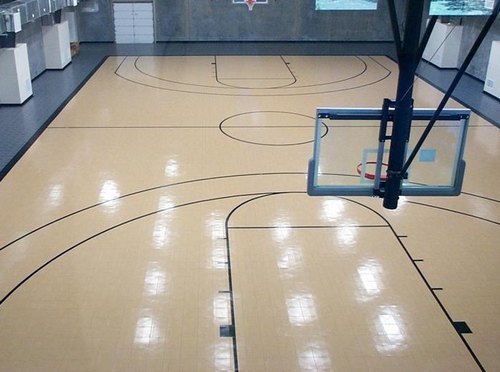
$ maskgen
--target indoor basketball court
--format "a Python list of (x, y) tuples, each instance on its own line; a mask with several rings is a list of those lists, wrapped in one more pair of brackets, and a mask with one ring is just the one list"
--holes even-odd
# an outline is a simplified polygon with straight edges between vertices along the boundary
[[(75, 90), (0, 181), (0, 270), (0, 371), (17, 371), (494, 371), (500, 369), (499, 275), (500, 201), (498, 159), (500, 155), (498, 124), (477, 108), (452, 98), (445, 106), (466, 121), (439, 122), (409, 169), (397, 209), (384, 209), (381, 198), (352, 194), (309, 196), (308, 162), (318, 154), (318, 183), (371, 189), (375, 172), (380, 120), (366, 120), (362, 109), (380, 109), (385, 98), (394, 97), (398, 84), (398, 62), (381, 54), (201, 53), (169, 55), (160, 53), (108, 53), (109, 46), (84, 45), (70, 68), (60, 72), (67, 77), (88, 57), (103, 47), (107, 55)], [(426, 120), (415, 122), (412, 132), (419, 136), (445, 93), (423, 76), (437, 69), (425, 63), (412, 84), (415, 112), (423, 108)], [(463, 156), (466, 165), (458, 196), (417, 196), (405, 190), (450, 182)], [(235, 1), (230, 5), (254, 15), (274, 5), (273, 1)], [(356, 110), (357, 123), (330, 120), (323, 114), (333, 108)], [(384, 182), (388, 159), (379, 161)], [(28, 104), (39, 103), (36, 93)], [(409, 140), (410, 151), (417, 141)]]

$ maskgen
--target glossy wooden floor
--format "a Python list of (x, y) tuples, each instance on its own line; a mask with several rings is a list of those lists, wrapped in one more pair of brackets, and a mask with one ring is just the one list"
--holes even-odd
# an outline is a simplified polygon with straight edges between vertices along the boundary
[[(447, 371), (500, 370), (500, 277), (500, 212), (499, 129), (474, 115), (468, 135), (465, 193), (456, 198), (403, 198), (397, 211), (383, 210), (379, 198), (311, 198), (305, 194), (307, 160), (312, 156), (313, 118), (317, 106), (380, 107), (383, 97), (393, 98), (397, 76), (395, 63), (384, 57), (266, 57), (110, 57), (1, 182), (0, 265), (0, 370), (5, 371), (390, 371)], [(436, 107), (441, 94), (423, 81), (415, 81), (416, 107)]]

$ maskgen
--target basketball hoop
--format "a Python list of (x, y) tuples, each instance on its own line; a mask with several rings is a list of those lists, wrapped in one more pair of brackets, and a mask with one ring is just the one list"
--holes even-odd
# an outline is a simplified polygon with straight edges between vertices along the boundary
[[(376, 177), (375, 172), (371, 173), (365, 170), (365, 174), (362, 174), (363, 163), (360, 163), (356, 168), (357, 173), (363, 178), (367, 180), (375, 180)], [(367, 164), (365, 165), (376, 166), (377, 162), (373, 161), (369, 161), (365, 163)], [(379, 180), (384, 182), (387, 181), (387, 176), (381, 176)], [(387, 169), (388, 168), (388, 164), (384, 163), (381, 165)]]
[(245, 0), (246, 5), (247, 4), (249, 11), (252, 11), (253, 9), (254, 4), (255, 6), (256, 0)]
[(246, 5), (247, 3), (248, 9), (249, 10), (251, 11), (253, 8), (253, 7), (257, 1), (255, 0), (245, 0)]
[(268, 0), (232, 0), (232, 3), (235, 4), (246, 4), (248, 8), (249, 11), (252, 11), (255, 4), (268, 4)]

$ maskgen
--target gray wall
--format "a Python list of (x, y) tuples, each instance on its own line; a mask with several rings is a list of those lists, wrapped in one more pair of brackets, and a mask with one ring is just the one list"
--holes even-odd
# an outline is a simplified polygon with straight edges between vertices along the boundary
[[(487, 67), (489, 60), (489, 58), (492, 40), (500, 40), (500, 18), (497, 18), (492, 28), (481, 45), (472, 62), (467, 71), (470, 74), (483, 81), (485, 81)], [(460, 60), (464, 60), (466, 56), (480, 32), (486, 20), (486, 17), (463, 17), (463, 26), (464, 26), (462, 39), (461, 54)]]
[[(87, 42), (113, 42), (115, 38), (114, 35), (114, 31), (112, 7), (112, 2), (108, 0), (93, 0), (86, 2), (81, 2), (76, 9), (76, 17), (78, 25), (78, 33), (80, 41)], [(97, 3), (98, 12), (85, 12), (81, 10), (89, 7), (93, 4)]]
[[(314, 10), (316, 0), (270, 0), (268, 5), (255, 5), (251, 13), (245, 5), (233, 5), (231, 0), (155, 0), (156, 41), (168, 41), (320, 41), (391, 41), (392, 37), (387, 12), (386, 1), (379, 1), (379, 11), (352, 12), (348, 11), (334, 12), (328, 11), (318, 12)], [(114, 40), (112, 4), (109, 0), (98, 0), (99, 9), (98, 13), (84, 13), (78, 10), (79, 32), (81, 41), (93, 41), (108, 42)], [(397, 1), (399, 9), (403, 7), (407, 0)]]
[(16, 34), (16, 43), (27, 43), (29, 62), (31, 78), (33, 79), (42, 73), (46, 68), (45, 59), (43, 51), (43, 42), (41, 20), (36, 21), (23, 25), (22, 31)]
[[(315, 11), (315, 0), (270, 0), (268, 5), (255, 5), (251, 12), (243, 5), (233, 5), (231, 0), (157, 0), (155, 8), (156, 28), (156, 41), (305, 41), (388, 41), (393, 39), (387, 15), (386, 2), (381, 0), (377, 11), (349, 12)], [(398, 1), (400, 8), (406, 1)]]

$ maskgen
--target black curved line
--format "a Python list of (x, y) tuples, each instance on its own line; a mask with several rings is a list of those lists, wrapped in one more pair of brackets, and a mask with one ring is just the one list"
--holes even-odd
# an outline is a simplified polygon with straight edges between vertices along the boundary
[(346, 200), (359, 205), (369, 210), (377, 215), (384, 221), (385, 221), (395, 237), (406, 254), (412, 264), (429, 290), (429, 291), (436, 301), (450, 323), (455, 330), (474, 360), (482, 371), (486, 371), (485, 370), (478, 358), (465, 338), (462, 333), (458, 332), (454, 326), (454, 322), (450, 315), (443, 304), (438, 297), (430, 284), (427, 280), (401, 239), (401, 236), (397, 234), (394, 228), (390, 222), (380, 213), (372, 208), (360, 202), (348, 198), (342, 197), (338, 197), (341, 199)]
[[(50, 264), (67, 253), (89, 241), (112, 230), (143, 218), (159, 213), (191, 205), (218, 200), (221, 200), (240, 197), (260, 195), (262, 197), (278, 194), (288, 194), (297, 193), (306, 194), (306, 192), (300, 191), (293, 192), (252, 193), (232, 195), (200, 200), (181, 204), (176, 206), (162, 209), (139, 216), (133, 218), (113, 226), (91, 236), (60, 253), (45, 263), (25, 278), (19, 283), (5, 296), (0, 301), (0, 306), (18, 289), (25, 283)], [(425, 277), (414, 261), (412, 257), (394, 228), (386, 218), (377, 211), (370, 207), (360, 202), (344, 197), (339, 198), (359, 205), (371, 211), (383, 220), (391, 230), (426, 285), (448, 319), (453, 327), (453, 320), (435, 293)], [(481, 369), (484, 370), (481, 363), (461, 333), (457, 331), (458, 336), (460, 337), (473, 358)], [(226, 230), (227, 228), (227, 222), (235, 210), (233, 210), (228, 216), (226, 220)], [(227, 234), (226, 238), (229, 242), (229, 237)], [(241, 205), (248, 203), (247, 201)]]
[(159, 77), (148, 73), (142, 70), (138, 65), (139, 61), (140, 63), (141, 56), (138, 56), (134, 62), (134, 66), (137, 71), (142, 74), (158, 80), (163, 81), (170, 83), (189, 86), (197, 87), (221, 89), (216, 85), (208, 85), (189, 83), (180, 82)]
[(381, 63), (371, 56), (368, 56), (368, 58), (377, 64), (388, 72), (388, 73), (387, 77), (391, 75), (392, 73), (392, 71)]
[(241, 97), (280, 97), (301, 96), (305, 96), (325, 94), (349, 91), (358, 89), (377, 84), (378, 83), (388, 78), (392, 73), (392, 72), (376, 60), (372, 60), (377, 64), (384, 68), (388, 73), (377, 80), (364, 84), (356, 86), (325, 91), (316, 92), (300, 93), (266, 94), (242, 94), (220, 93), (214, 93), (197, 91), (193, 91), (160, 87), (136, 81), (121, 75), (118, 71), (122, 65), (123, 61), (115, 71), (115, 75), (122, 79), (134, 84), (156, 89), (181, 93), (214, 96)]
[(156, 214), (188, 206), (209, 202), (242, 197), (248, 196), (261, 195), (265, 193), (247, 193), (243, 194), (227, 195), (214, 198), (203, 199), (180, 204), (175, 206), (161, 209), (138, 216), (107, 228), (85, 239), (61, 252), (40, 266), (20, 282), (3, 297), (0, 301), (0, 306), (25, 283), (46, 267), (68, 253), (87, 242), (96, 238), (113, 230), (141, 219), (149, 217)]
[[(295, 89), (304, 88), (318, 87), (328, 85), (336, 84), (347, 81), (352, 80), (364, 74), (367, 70), (368, 66), (364, 60), (358, 56), (351, 56), (353, 57), (361, 62), (363, 66), (362, 71), (352, 76), (345, 78), (322, 83), (303, 85), (294, 85), (297, 81), (295, 74), (291, 70), (288, 63), (284, 60), (283, 56), (280, 56), (284, 62), (293, 77), (295, 81), (288, 85), (283, 86), (283, 88)], [(162, 78), (155, 75), (150, 74), (144, 71), (140, 68), (138, 64), (141, 57), (137, 57), (136, 61), (134, 62), (134, 66), (136, 70), (142, 74), (158, 80), (180, 85), (199, 87), (221, 89), (225, 88), (214, 85), (207, 85), (190, 83), (186, 83), (168, 79)], [(238, 88), (220, 82), (218, 77), (217, 62), (217, 56), (214, 56), (215, 74), (216, 81), (222, 85), (234, 88)], [(238, 87), (241, 89), (276, 89), (276, 87), (272, 88), (250, 88)]]
[[(256, 142), (245, 140), (240, 139), (223, 132), (226, 136), (236, 141), (243, 143), (260, 146), (275, 147), (287, 147), (298, 146), (313, 143), (315, 139), (311, 140), (302, 142), (291, 143), (275, 144), (269, 144)], [(327, 131), (326, 130), (325, 135), (329, 132)]]
[[(243, 177), (263, 176), (286, 175), (304, 175), (306, 172), (268, 172), (266, 173), (258, 173), (238, 174), (218, 176), (181, 181), (169, 184), (157, 186), (125, 194), (121, 196), (88, 206), (63, 216), (36, 228), (6, 244), (0, 248), (0, 252), (8, 247), (25, 238), (49, 226), (75, 215), (111, 202), (159, 189), (195, 183), (215, 180), (236, 178)], [(352, 176), (350, 175), (339, 175), (340, 176)]]
[(362, 71), (352, 76), (345, 78), (329, 82), (313, 84), (303, 85), (293, 86), (289, 88), (291, 89), (308, 88), (314, 87), (318, 87), (327, 85), (336, 84), (354, 79), (365, 74), (368, 69), (368, 66), (365, 61), (358, 56), (353, 56), (354, 58), (359, 60), (362, 63), (363, 67)]
[(484, 196), (477, 194), (462, 191), (461, 194), (463, 194), (474, 197), (498, 203), (500, 203), (500, 200)]
[(298, 81), (297, 78), (293, 72), (290, 67), (290, 63), (285, 60), (283, 56), (284, 55), (280, 55), (281, 60), (288, 70), (290, 74), (293, 78), (294, 82), (290, 84), (285, 87), (290, 87), (294, 85)]
[[(297, 82), (297, 80), (295, 76), (292, 72), (287, 64), (284, 60), (282, 56), (280, 56), (284, 65), (285, 65), (292, 77), (291, 79), (286, 77), (286, 81), (287, 80), (292, 80), (292, 82), (284, 85), (279, 86), (265, 87), (247, 87), (228, 84), (221, 81), (218, 76), (218, 72), (216, 74), (216, 78), (217, 82), (225, 87), (247, 90), (262, 90), (281, 89), (289, 87)], [(216, 71), (218, 71), (218, 67), (217, 61), (215, 61)], [(255, 78), (251, 78), (251, 80), (260, 80), (262, 79)], [(277, 80), (279, 79), (275, 79), (273, 80)], [(234, 78), (237, 79), (239, 78)]]
[(115, 70), (114, 73), (116, 75), (118, 71), (121, 67), (123, 64), (128, 58), (126, 55), (119, 64)]
[(407, 203), (426, 207), (440, 210), (460, 215), (467, 217), (473, 218), (486, 222), (498, 225), (500, 225), (500, 222), (499, 222), (482, 217), (471, 214), (456, 210), (439, 206), (408, 200), (407, 199)]
[[(235, 371), (239, 371), (237, 338), (235, 315), (235, 311), (233, 289), (232, 272), (230, 234), (229, 222), (234, 213), (244, 206), (257, 200), (278, 195), (303, 194), (308, 194), (303, 191), (289, 191), (287, 192), (276, 192), (263, 194), (249, 199), (235, 206), (226, 217), (225, 222), (226, 246), (226, 252), (228, 264), (228, 276), (230, 300), (231, 323), (233, 327), (234, 332), (232, 341), (233, 345), (233, 356), (235, 367)], [(388, 227), (387, 225), (382, 227)]]
[(226, 217), (225, 222), (226, 250), (226, 253), (228, 265), (227, 273), (228, 271), (228, 285), (230, 300), (230, 308), (231, 324), (233, 327), (232, 343), (233, 347), (233, 355), (235, 371), (239, 371), (238, 352), (236, 325), (235, 309), (234, 300), (233, 284), (232, 273), (232, 267), (231, 254), (229, 232), (229, 220), (233, 213), (242, 206), (252, 201), (274, 194), (275, 193), (267, 193), (249, 199), (241, 203), (234, 207)]
[[(273, 113), (287, 114), (299, 116), (314, 120), (316, 119), (314, 117), (298, 113), (289, 112), (281, 111), (250, 111), (236, 114), (228, 117), (223, 120), (219, 125), (219, 130), (226, 136), (236, 141), (249, 144), (256, 145), (273, 147), (277, 147), (294, 146), (308, 144), (314, 142), (314, 139), (302, 142), (292, 143), (276, 144), (262, 143), (245, 140), (235, 137), (226, 132), (223, 124), (227, 121), (239, 116), (248, 115), (248, 114)], [(323, 138), (328, 134), (329, 127), (322, 122), (323, 127), (326, 128), (325, 133), (320, 136)], [(270, 127), (257, 127), (264, 129), (268, 128)], [(228, 128), (233, 128), (235, 127), (228, 126)], [(243, 126), (240, 128), (248, 128)], [(314, 124), (309, 127), (314, 127)]]
[[(387, 224), (384, 226), (389, 228), (397, 240), (423, 281), (438, 304), (455, 331), (454, 322), (450, 315), (440, 300), (422, 272), (411, 255), (401, 239), (401, 236), (397, 234), (391, 223), (380, 213), (374, 209), (362, 203), (355, 200), (344, 197), (339, 197), (339, 198), (358, 205), (370, 211), (379, 217), (383, 221)], [(480, 369), (483, 371), (485, 370), (478, 358), (461, 332), (456, 331), (458, 335)], [(281, 193), (277, 192), (270, 195), (263, 195), (259, 197), (262, 198), (270, 196), (278, 195)], [(226, 235), (228, 246), (229, 244), (229, 240), (228, 229)], [(228, 221), (232, 214), (231, 212), (227, 219)], [(248, 203), (248, 201), (241, 205)]]
[[(70, 213), (38, 227), (18, 237), (1, 247), (0, 248), (0, 252), (19, 241), (39, 231), (56, 223), (78, 214), (86, 211), (114, 201), (126, 198), (148, 192), (158, 190), (164, 188), (172, 187), (194, 183), (217, 180), (224, 179), (229, 179), (241, 177), (267, 176), (302, 175), (306, 175), (306, 172), (262, 172), (260, 173), (255, 173), (237, 174), (217, 176), (202, 178), (176, 182), (169, 184), (161, 185), (128, 193), (121, 196), (88, 206)], [(359, 175), (351, 174), (329, 173), (322, 173), (322, 175), (327, 175), (341, 177), (359, 177)], [(496, 201), (495, 199), (491, 199), (484, 197), (476, 196), (488, 200)], [(477, 195), (471, 194), (469, 194), (475, 196)], [(472, 214), (471, 217), (475, 217)]]

